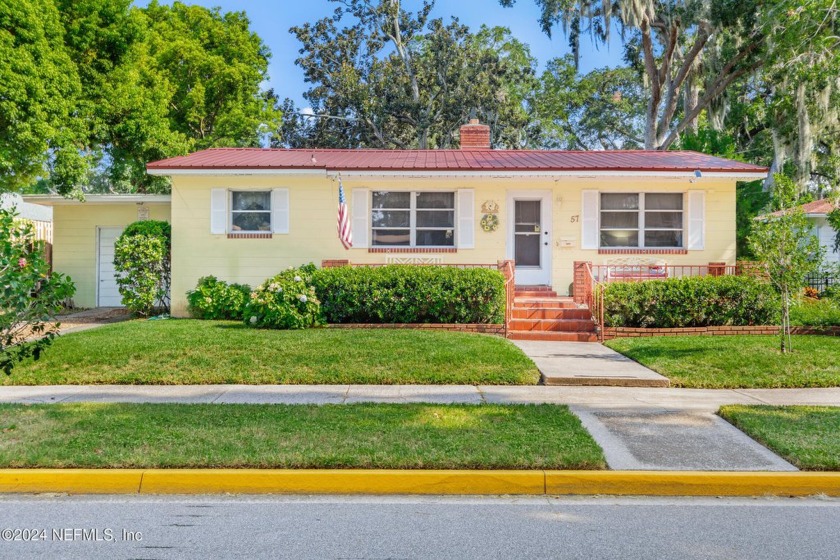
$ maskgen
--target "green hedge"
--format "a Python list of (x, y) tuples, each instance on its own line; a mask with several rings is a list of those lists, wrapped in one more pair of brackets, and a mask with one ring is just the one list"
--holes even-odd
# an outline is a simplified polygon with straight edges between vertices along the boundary
[(245, 307), (249, 302), (251, 291), (249, 286), (235, 283), (231, 284), (220, 280), (213, 276), (207, 276), (199, 279), (196, 289), (187, 292), (188, 310), (192, 316), (198, 319), (215, 320), (243, 320)]
[(605, 288), (604, 301), (604, 322), (607, 327), (680, 328), (685, 327), (766, 325), (777, 325), (780, 320), (780, 298), (769, 284), (759, 279), (740, 276), (720, 276), (716, 277), (693, 277), (626, 283), (612, 283)]
[(504, 277), (499, 271), (479, 268), (460, 269), (452, 267), (391, 265), (378, 267), (344, 267), (319, 269), (313, 273), (312, 278), (323, 316), (328, 323), (483, 323), (498, 324), (504, 321), (505, 299)]

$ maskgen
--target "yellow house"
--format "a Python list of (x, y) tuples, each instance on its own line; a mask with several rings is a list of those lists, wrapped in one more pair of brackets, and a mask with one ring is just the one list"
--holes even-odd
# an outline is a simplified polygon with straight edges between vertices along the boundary
[[(488, 127), (473, 122), (463, 128), (461, 150), (352, 150), (212, 149), (148, 164), (149, 174), (172, 177), (172, 197), (89, 197), (86, 203), (29, 197), (28, 201), (55, 205), (55, 269), (70, 274), (78, 285), (77, 306), (112, 305), (108, 249), (120, 228), (140, 217), (172, 220), (172, 314), (186, 317), (186, 294), (202, 276), (213, 275), (223, 280), (256, 285), (286, 267), (332, 260), (360, 263), (489, 264), (508, 259), (515, 261), (516, 284), (548, 286), (561, 295), (571, 293), (575, 261), (606, 265), (644, 263), (683, 265), (734, 264), (736, 256), (735, 182), (766, 177), (766, 168), (691, 152), (599, 151), (587, 152), (490, 150)], [(346, 196), (352, 234), (352, 248), (344, 249), (336, 230), (340, 184)]]

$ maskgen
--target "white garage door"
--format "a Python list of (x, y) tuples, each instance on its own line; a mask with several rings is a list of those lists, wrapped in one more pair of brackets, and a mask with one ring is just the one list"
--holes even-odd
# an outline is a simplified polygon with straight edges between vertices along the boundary
[(100, 227), (98, 242), (98, 307), (122, 307), (121, 297), (118, 290), (113, 262), (114, 258), (114, 246), (115, 242), (122, 232), (124, 228), (116, 227)]

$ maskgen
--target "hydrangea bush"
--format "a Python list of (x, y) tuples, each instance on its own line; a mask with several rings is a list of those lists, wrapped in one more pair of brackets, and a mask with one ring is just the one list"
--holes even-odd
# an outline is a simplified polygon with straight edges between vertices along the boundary
[(199, 279), (196, 289), (187, 292), (188, 309), (192, 316), (199, 319), (216, 320), (243, 320), (246, 305), (250, 301), (251, 288), (243, 284), (229, 284), (212, 276), (207, 276)]
[(322, 324), (320, 302), (316, 296), (315, 289), (311, 285), (311, 275), (314, 267), (308, 265), (300, 268), (292, 268), (269, 279), (252, 292), (244, 312), (244, 320), (246, 325), (257, 328), (290, 329), (304, 329)]

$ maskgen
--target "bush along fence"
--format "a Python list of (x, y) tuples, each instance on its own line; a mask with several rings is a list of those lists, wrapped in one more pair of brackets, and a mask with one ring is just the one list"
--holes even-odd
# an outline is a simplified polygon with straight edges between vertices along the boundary
[[(590, 305), (599, 327), (600, 340), (624, 337), (707, 335), (777, 335), (782, 301), (757, 266), (724, 267), (713, 263), (706, 267), (619, 267), (605, 275), (602, 267), (591, 267), (588, 262), (576, 263), (575, 298), (579, 303)], [(791, 310), (798, 323), (792, 330), (793, 334), (810, 334), (840, 336), (840, 300), (832, 289), (822, 292), (820, 300), (805, 298)], [(684, 272), (690, 268), (694, 269), (694, 276)]]
[(196, 318), (242, 320), (247, 325), (259, 328), (306, 328), (325, 324), (338, 328), (408, 328), (505, 334), (513, 288), (512, 267), (505, 261), (496, 265), (467, 265), (449, 266), (427, 265), (350, 265), (345, 261), (325, 261), (319, 269), (312, 265), (289, 269), (267, 280), (253, 292), (248, 286), (223, 282), (212, 276), (201, 278), (196, 288), (187, 294), (189, 312)]

